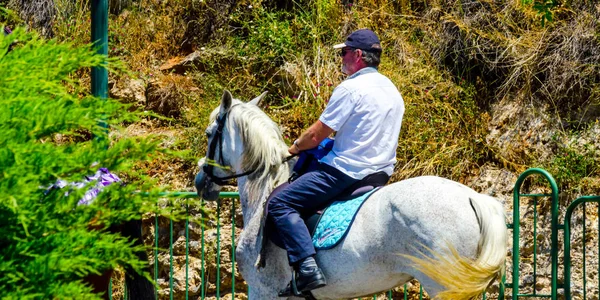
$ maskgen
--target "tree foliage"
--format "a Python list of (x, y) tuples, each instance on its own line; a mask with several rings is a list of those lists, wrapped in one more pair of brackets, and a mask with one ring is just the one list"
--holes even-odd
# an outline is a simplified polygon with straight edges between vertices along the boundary
[[(88, 275), (97, 274), (120, 265), (130, 267), (139, 272), (146, 263), (137, 259), (135, 252), (140, 250), (120, 235), (108, 232), (108, 226), (132, 219), (139, 219), (143, 213), (154, 210), (156, 203), (149, 197), (143, 197), (134, 190), (149, 190), (150, 181), (135, 171), (135, 164), (157, 150), (157, 141), (150, 138), (115, 138), (107, 132), (118, 132), (120, 124), (137, 121), (142, 116), (123, 104), (109, 99), (104, 101), (88, 94), (81, 84), (79, 74), (89, 67), (104, 65), (115, 66), (102, 56), (95, 54), (91, 46), (78, 47), (53, 40), (46, 41), (35, 34), (18, 29), (8, 36), (0, 35), (0, 149), (0, 275), (0, 299), (64, 299), (73, 298), (94, 299), (99, 298), (83, 280)], [(66, 195), (67, 188), (47, 193), (47, 188), (59, 179), (70, 181), (81, 181), (84, 176), (93, 174), (101, 165), (129, 180), (125, 186), (112, 185), (107, 187), (91, 205), (76, 205), (86, 189), (72, 190)], [(8, 52), (9, 46), (15, 42), (13, 50)]]

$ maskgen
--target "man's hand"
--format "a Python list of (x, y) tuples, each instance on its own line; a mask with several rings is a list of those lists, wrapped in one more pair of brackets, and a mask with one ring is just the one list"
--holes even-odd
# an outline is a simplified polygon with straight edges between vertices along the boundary
[(298, 140), (297, 140), (288, 148), (288, 152), (293, 155), (296, 155), (300, 153), (300, 149), (298, 148), (297, 143)]
[(289, 147), (288, 152), (293, 155), (299, 154), (303, 150), (311, 149), (319, 145), (323, 140), (334, 132), (330, 127), (318, 120), (312, 125)]

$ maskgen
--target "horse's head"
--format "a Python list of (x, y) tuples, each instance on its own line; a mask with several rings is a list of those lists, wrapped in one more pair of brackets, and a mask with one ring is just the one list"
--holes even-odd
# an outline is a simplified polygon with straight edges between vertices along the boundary
[[(198, 162), (201, 171), (196, 175), (195, 184), (198, 194), (206, 200), (215, 200), (217, 199), (222, 186), (227, 184), (228, 180), (248, 175), (254, 172), (254, 169), (245, 170), (242, 158), (243, 150), (243, 141), (238, 131), (240, 130), (231, 119), (231, 109), (237, 106), (245, 104), (239, 100), (233, 98), (230, 92), (225, 90), (222, 97), (220, 106), (215, 109), (211, 114), (210, 119), (210, 123), (205, 131), (208, 142), (207, 155)], [(247, 103), (257, 106), (267, 92), (264, 93)]]

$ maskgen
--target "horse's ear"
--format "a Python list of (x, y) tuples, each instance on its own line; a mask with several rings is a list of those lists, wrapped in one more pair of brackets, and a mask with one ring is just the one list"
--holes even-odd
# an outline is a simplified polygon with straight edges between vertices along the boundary
[(230, 108), (232, 104), (232, 100), (233, 98), (231, 94), (228, 90), (224, 90), (223, 96), (222, 97), (220, 109), (220, 113), (221, 115), (228, 111)]
[(248, 103), (252, 104), (256, 106), (259, 106), (260, 101), (265, 97), (268, 92), (266, 91), (260, 95), (253, 99), (248, 102)]

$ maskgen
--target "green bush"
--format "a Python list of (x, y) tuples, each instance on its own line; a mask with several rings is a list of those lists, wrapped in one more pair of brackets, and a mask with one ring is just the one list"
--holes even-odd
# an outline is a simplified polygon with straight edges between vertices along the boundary
[[(79, 81), (75, 71), (107, 63), (103, 57), (94, 53), (90, 46), (81, 47), (44, 40), (35, 34), (18, 29), (8, 36), (0, 35), (0, 132), (0, 274), (0, 299), (100, 299), (82, 279), (91, 274), (97, 274), (120, 265), (130, 267), (139, 272), (147, 262), (138, 261), (135, 254), (140, 248), (132, 247), (130, 242), (118, 234), (112, 234), (105, 230), (110, 225), (133, 219), (140, 219), (143, 213), (154, 210), (156, 203), (151, 197), (143, 197), (134, 190), (150, 190), (151, 181), (136, 172), (134, 166), (157, 149), (157, 141), (147, 138), (142, 139), (122, 137), (118, 140), (111, 139), (107, 132), (117, 132), (120, 124), (137, 121), (141, 115), (129, 110), (127, 106), (109, 99), (105, 101), (89, 95)], [(111, 185), (90, 205), (76, 205), (86, 188), (71, 191), (69, 195), (65, 195), (66, 188), (45, 194), (46, 189), (58, 179), (81, 181), (83, 177), (94, 173), (99, 166), (105, 167), (129, 180), (126, 186)], [(12, 51), (8, 52), (9, 44), (18, 41)]]

